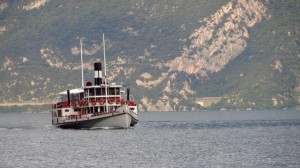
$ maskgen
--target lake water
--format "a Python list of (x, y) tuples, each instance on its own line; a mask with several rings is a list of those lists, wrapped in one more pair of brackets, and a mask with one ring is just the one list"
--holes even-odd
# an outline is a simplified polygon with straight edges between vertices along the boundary
[(204, 167), (213, 168), (224, 167), (235, 168), (247, 167), (272, 168), (281, 167), (300, 168), (300, 111), (251, 111), (245, 112), (223, 111), (221, 112), (189, 112), (139, 113), (140, 122), (133, 129), (107, 130), (83, 130), (61, 129), (52, 126), (49, 113), (0, 113), (0, 167), (7, 168), (26, 167), (30, 168), (53, 167), (136, 167), (151, 167), (155, 168), (162, 167)]

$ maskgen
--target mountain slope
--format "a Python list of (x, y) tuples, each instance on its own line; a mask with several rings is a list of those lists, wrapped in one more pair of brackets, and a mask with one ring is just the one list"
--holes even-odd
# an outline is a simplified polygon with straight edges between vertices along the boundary
[(12, 1), (5, 1), (0, 3), (0, 59), (2, 63), (0, 67), (0, 101), (4, 107), (6, 102), (42, 102), (49, 103), (56, 97), (57, 92), (75, 87), (80, 87), (80, 60), (79, 39), (83, 38), (84, 46), (85, 76), (87, 80), (92, 81), (92, 63), (97, 60), (102, 60), (102, 33), (106, 36), (109, 79), (113, 82), (120, 82), (132, 88), (132, 91), (141, 111), (177, 111), (211, 109), (243, 109), (296, 108), (299, 103), (300, 88), (299, 49), (299, 10), (300, 4), (297, 0), (279, 1), (246, 0), (208, 1), (188, 0), (161, 1), (127, 0), (122, 1), (112, 0), (93, 0), (85, 1), (73, 0), (65, 2), (54, 0), (27, 0), (22, 2)]

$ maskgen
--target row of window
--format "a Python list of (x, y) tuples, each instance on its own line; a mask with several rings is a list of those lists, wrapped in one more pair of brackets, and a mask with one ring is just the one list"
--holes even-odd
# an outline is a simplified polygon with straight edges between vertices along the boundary
[[(92, 96), (97, 96), (106, 95), (105, 90), (105, 88), (88, 88), (90, 89), (86, 89), (85, 92), (87, 95)], [(120, 95), (120, 88), (107, 88), (107, 95)]]
[[(101, 96), (106, 95), (105, 90), (105, 88), (88, 88), (90, 89), (85, 89), (85, 95), (94, 96)], [(83, 93), (80, 93), (76, 94), (70, 94), (70, 100), (73, 101), (78, 101), (84, 98), (84, 94)], [(120, 88), (107, 88), (107, 95), (120, 95)], [(67, 101), (67, 95), (63, 95), (62, 97), (61, 95), (62, 101)]]
[[(84, 98), (84, 94), (83, 93), (79, 93), (77, 94), (70, 94), (70, 101), (78, 101)], [(67, 95), (63, 95), (62, 97), (61, 95), (61, 101), (64, 102), (68, 100), (67, 97), (68, 99)]]

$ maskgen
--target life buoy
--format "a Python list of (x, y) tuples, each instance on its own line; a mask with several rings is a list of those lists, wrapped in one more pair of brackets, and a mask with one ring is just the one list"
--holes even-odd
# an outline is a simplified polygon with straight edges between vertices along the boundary
[(120, 104), (121, 101), (120, 98), (117, 98), (116, 100), (116, 104)]
[(76, 102), (77, 101), (73, 101), (72, 104), (72, 105), (75, 109), (77, 104)]
[(104, 104), (104, 99), (100, 98), (102, 99), (99, 99), (99, 104), (102, 105)]
[(114, 100), (113, 98), (109, 98), (108, 103), (111, 104), (115, 101)]
[(93, 99), (92, 98), (91, 102), (94, 107), (96, 105), (96, 101)]
[(83, 100), (80, 100), (79, 102), (79, 106), (83, 106)]
[(61, 105), (63, 108), (67, 108), (69, 106), (68, 102), (62, 102)]

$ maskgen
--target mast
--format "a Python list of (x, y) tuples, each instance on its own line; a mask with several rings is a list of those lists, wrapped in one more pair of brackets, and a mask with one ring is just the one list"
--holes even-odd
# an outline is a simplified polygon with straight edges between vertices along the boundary
[(106, 60), (105, 47), (105, 37), (103, 33), (103, 50), (104, 54), (103, 52), (104, 58), (104, 72), (105, 78), (107, 74), (106, 75), (107, 68), (106, 64)]
[(105, 47), (105, 37), (103, 33), (103, 49), (104, 63), (104, 77), (105, 91), (105, 98), (106, 110), (107, 113), (108, 109), (108, 104), (107, 97), (108, 99), (107, 94), (107, 81), (106, 74), (107, 76), (106, 71), (107, 67), (106, 69), (107, 65), (106, 67), (106, 62)]
[(83, 69), (83, 61), (82, 48), (82, 39), (80, 38), (81, 54), (81, 68), (82, 82), (82, 87), (84, 87), (84, 82)]

